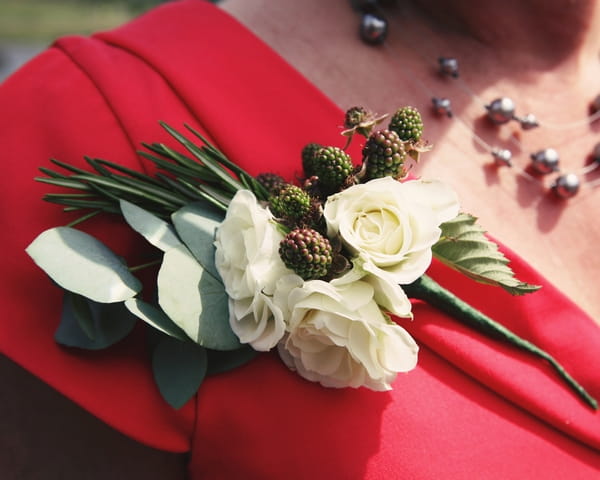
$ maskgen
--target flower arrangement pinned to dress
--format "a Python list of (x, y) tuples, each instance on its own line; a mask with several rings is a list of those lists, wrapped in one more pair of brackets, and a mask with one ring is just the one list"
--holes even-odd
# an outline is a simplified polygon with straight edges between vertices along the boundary
[[(460, 320), (485, 329), (550, 362), (565, 381), (595, 409), (595, 400), (547, 353), (515, 335), (446, 291), (425, 274), (434, 256), (478, 281), (497, 285), (516, 295), (531, 292), (539, 288), (516, 280), (503, 255), (470, 215), (460, 213), (459, 201), (453, 190), (442, 182), (407, 178), (411, 165), (431, 147), (421, 139), (423, 127), (419, 112), (411, 107), (398, 108), (386, 128), (377, 128), (388, 116), (376, 116), (359, 106), (346, 111), (344, 148), (308, 143), (301, 153), (303, 175), (296, 185), (270, 172), (252, 177), (188, 126), (198, 145), (164, 123), (163, 127), (188, 151), (185, 155), (162, 144), (149, 144), (141, 155), (155, 163), (159, 172), (152, 177), (105, 160), (86, 158), (93, 173), (53, 159), (67, 174), (41, 167), (46, 176), (37, 180), (79, 192), (48, 194), (44, 199), (67, 206), (65, 210), (90, 209), (89, 213), (65, 227), (52, 228), (40, 234), (26, 250), (36, 263), (65, 291), (63, 314), (54, 339), (65, 346), (93, 349), (105, 348), (125, 338), (139, 319), (154, 327), (152, 368), (160, 392), (173, 407), (181, 407), (198, 390), (205, 376), (240, 366), (259, 353), (276, 349), (285, 364), (304, 378), (327, 387), (365, 387), (378, 391), (391, 389), (399, 373), (411, 371), (417, 364), (418, 346), (402, 325), (412, 319), (410, 298), (420, 298), (450, 312)], [(74, 226), (101, 212), (120, 214), (128, 225), (157, 249), (159, 259), (148, 265), (132, 267), (96, 239)], [(141, 296), (142, 284), (134, 274), (141, 268), (160, 264), (156, 277), (157, 301)], [(345, 150), (356, 134), (365, 137), (362, 159), (357, 165)]]

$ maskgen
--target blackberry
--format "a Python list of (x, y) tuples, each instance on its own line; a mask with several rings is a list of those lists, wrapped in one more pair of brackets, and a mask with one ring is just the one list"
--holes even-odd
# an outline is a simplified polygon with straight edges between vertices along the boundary
[(366, 178), (368, 180), (390, 176), (397, 178), (403, 177), (405, 172), (403, 168), (406, 155), (403, 143), (396, 132), (388, 130), (380, 130), (372, 134), (369, 138), (363, 150), (363, 161), (366, 165)]
[(344, 183), (347, 177), (353, 173), (353, 166), (351, 157), (341, 149), (337, 147), (328, 146), (320, 148), (315, 155), (314, 160), (314, 170), (313, 175), (318, 177), (320, 188), (327, 194), (337, 192)]
[(271, 194), (278, 192), (280, 188), (286, 184), (285, 180), (280, 176), (276, 174), (267, 172), (257, 175), (256, 180)]
[(388, 129), (397, 133), (401, 140), (406, 141), (411, 141), (415, 142), (420, 140), (423, 130), (423, 124), (421, 116), (419, 112), (415, 107), (407, 106), (397, 110), (391, 119)]
[(333, 250), (328, 239), (313, 229), (304, 228), (292, 230), (280, 243), (279, 254), (286, 267), (292, 270), (305, 280), (319, 279), (327, 275), (333, 260)]
[(347, 110), (345, 114), (344, 127), (350, 129), (358, 126), (366, 120), (369, 114), (368, 114), (367, 110), (360, 106), (356, 106)]
[(279, 190), (278, 194), (272, 195), (269, 199), (270, 207), (272, 212), (275, 217), (291, 220), (294, 222), (299, 220), (308, 215), (311, 209), (311, 199), (309, 195), (298, 186), (287, 184)]
[(301, 153), (302, 163), (303, 168), (305, 177), (308, 178), (314, 175), (315, 156), (319, 149), (320, 149), (324, 146), (314, 142), (308, 144), (303, 148)]

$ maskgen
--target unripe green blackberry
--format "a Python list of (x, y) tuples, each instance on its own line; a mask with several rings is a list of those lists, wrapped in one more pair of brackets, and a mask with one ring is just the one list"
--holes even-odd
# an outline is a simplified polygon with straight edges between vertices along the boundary
[(256, 179), (270, 194), (274, 194), (278, 192), (286, 183), (284, 179), (280, 176), (276, 174), (267, 172), (257, 175)]
[(304, 174), (306, 178), (310, 177), (314, 175), (315, 155), (323, 146), (317, 143), (309, 143), (303, 148), (301, 153), (302, 163)]
[(403, 167), (406, 154), (403, 143), (396, 132), (388, 130), (381, 130), (371, 134), (363, 150), (363, 161), (366, 162), (366, 176), (367, 180), (391, 176), (395, 178), (402, 177), (404, 173)]
[(421, 137), (423, 130), (423, 124), (421, 116), (419, 112), (415, 107), (407, 106), (396, 111), (391, 120), (388, 129), (397, 133), (401, 140), (406, 141), (418, 141)]
[(279, 254), (285, 265), (305, 280), (319, 279), (327, 275), (333, 260), (333, 250), (328, 239), (313, 229), (304, 228), (292, 230), (280, 243)]
[(366, 109), (360, 106), (356, 106), (347, 110), (345, 114), (344, 127), (350, 129), (358, 126), (362, 123), (367, 119), (368, 113)]
[(339, 191), (340, 188), (344, 183), (347, 177), (353, 173), (353, 166), (351, 157), (341, 149), (337, 147), (329, 146), (318, 150), (314, 158), (314, 170), (313, 175), (318, 177), (320, 187), (327, 193)]
[(310, 212), (311, 206), (311, 200), (309, 195), (298, 186), (287, 184), (279, 190), (278, 194), (272, 195), (269, 199), (270, 207), (272, 212), (275, 217), (293, 220), (294, 221), (299, 220), (306, 216)]

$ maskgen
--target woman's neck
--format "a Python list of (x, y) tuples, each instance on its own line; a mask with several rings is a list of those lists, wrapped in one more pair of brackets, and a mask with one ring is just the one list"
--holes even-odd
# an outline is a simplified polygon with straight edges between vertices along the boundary
[(496, 51), (506, 59), (516, 61), (524, 57), (529, 68), (552, 68), (574, 57), (592, 55), (596, 57), (600, 44), (599, 26), (600, 22), (600, 9), (596, 0), (492, 0), (484, 2), (477, 0), (454, 0), (450, 2), (435, 0), (413, 0), (412, 5), (425, 22), (429, 22), (433, 30), (442, 31), (444, 34), (450, 32), (462, 37), (467, 41), (474, 40)]

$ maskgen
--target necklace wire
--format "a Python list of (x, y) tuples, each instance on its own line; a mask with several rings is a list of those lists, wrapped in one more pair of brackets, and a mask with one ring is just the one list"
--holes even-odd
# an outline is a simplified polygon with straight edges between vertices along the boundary
[[(552, 173), (558, 174), (550, 188), (559, 198), (569, 198), (576, 195), (582, 185), (580, 177), (588, 175), (600, 167), (600, 142), (595, 146), (592, 153), (592, 162), (580, 168), (574, 173), (564, 173), (558, 168), (559, 158), (558, 152), (551, 148), (540, 150), (530, 155), (531, 163), (526, 169), (512, 163), (512, 150), (493, 146), (474, 131), (469, 122), (452, 111), (451, 100), (445, 97), (439, 97), (409, 66), (398, 60), (387, 40), (389, 22), (377, 0), (368, 0), (354, 6), (362, 15), (360, 32), (362, 40), (366, 43), (383, 47), (399, 72), (432, 99), (432, 106), (439, 115), (454, 119), (464, 129), (469, 133), (476, 144), (491, 155), (497, 165), (511, 167), (518, 176), (543, 188), (542, 176)], [(488, 119), (499, 125), (514, 119), (520, 123), (523, 130), (529, 130), (540, 126), (535, 116), (530, 114), (518, 118), (514, 113), (514, 104), (509, 97), (500, 97), (488, 104), (476, 93), (459, 74), (458, 61), (454, 58), (439, 57), (439, 74), (451, 78), (453, 84), (470, 98), (488, 111)], [(600, 118), (600, 94), (594, 101), (595, 110), (587, 118), (559, 124), (545, 121), (541, 125), (550, 130), (562, 130), (578, 128), (591, 124)], [(507, 139), (522, 153), (526, 150), (519, 139), (512, 135)], [(584, 187), (593, 189), (600, 186), (600, 178), (584, 182)], [(416, 51), (426, 65), (430, 63), (430, 59), (417, 48)]]

